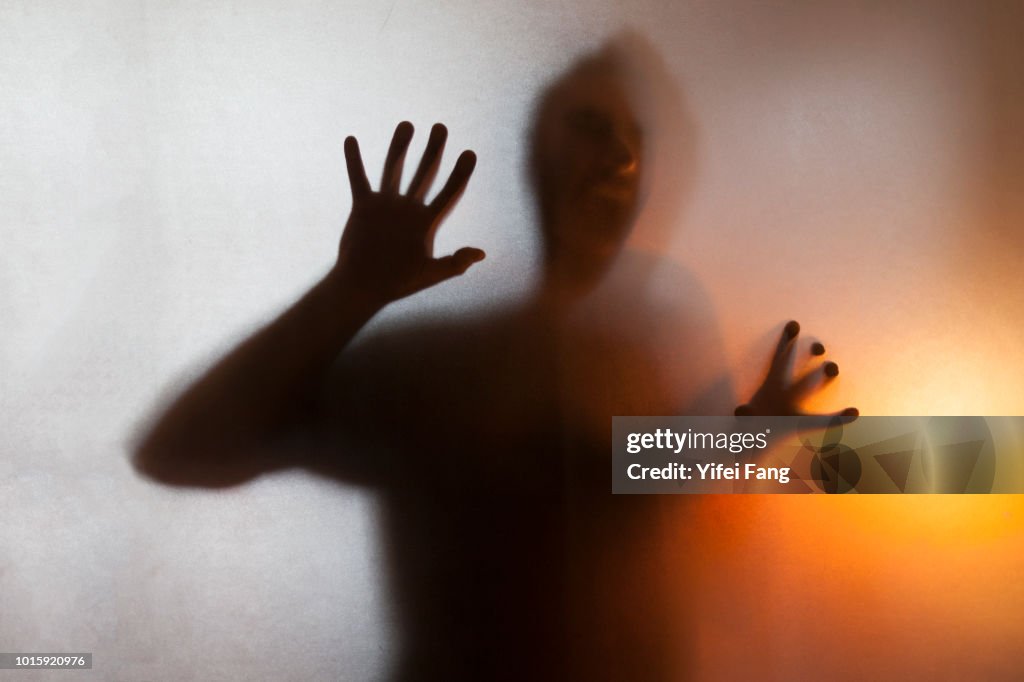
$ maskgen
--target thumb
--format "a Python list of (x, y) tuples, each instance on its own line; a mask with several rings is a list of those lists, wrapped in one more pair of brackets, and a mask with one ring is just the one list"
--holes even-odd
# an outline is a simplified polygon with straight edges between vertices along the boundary
[(446, 280), (463, 274), (475, 263), (485, 259), (485, 252), (480, 249), (469, 247), (462, 247), (453, 254), (429, 261), (423, 270), (424, 282), (424, 288), (432, 286)]

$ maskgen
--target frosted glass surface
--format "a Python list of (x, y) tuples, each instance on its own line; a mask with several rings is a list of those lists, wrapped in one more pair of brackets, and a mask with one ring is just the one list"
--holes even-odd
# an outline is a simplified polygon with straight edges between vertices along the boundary
[[(441, 252), (470, 244), (486, 249), (489, 258), (465, 277), (393, 306), (374, 325), (506, 300), (522, 292), (536, 273), (535, 216), (523, 168), (532, 98), (575, 59), (626, 29), (644, 37), (663, 58), (689, 120), (652, 133), (665, 153), (630, 245), (699, 280), (711, 301), (737, 393), (750, 393), (781, 322), (797, 318), (842, 366), (842, 377), (814, 406), (831, 410), (854, 404), (867, 414), (1024, 414), (1024, 287), (1020, 286), (1022, 126), (1020, 11), (961, 3), (563, 2), (164, 2), (0, 2), (0, 350), (0, 649), (7, 651), (92, 651), (95, 669), (75, 679), (380, 679), (395, 654), (381, 572), (374, 498), (368, 493), (293, 471), (220, 492), (171, 489), (140, 479), (127, 463), (131, 444), (162, 404), (226, 350), (297, 297), (331, 265), (349, 204), (341, 142), (348, 133), (359, 137), (371, 176), (377, 175), (393, 125), (406, 118), (416, 124), (415, 156), (435, 120), (449, 125), (451, 149), (474, 148), (480, 160), (469, 189), (438, 239)], [(885, 656), (889, 669), (1008, 680), (1023, 624), (1021, 587), (1002, 586), (1021, 569), (1021, 505), (999, 499), (965, 505), (964, 516), (990, 519), (983, 534), (961, 527), (962, 545), (943, 545), (928, 533), (902, 537), (922, 550), (897, 565), (860, 557), (857, 581), (881, 613), (897, 599), (922, 622), (924, 643)], [(771, 536), (707, 542), (708, 558), (721, 568), (708, 576), (700, 674), (753, 674), (722, 645), (733, 631), (778, 644), (758, 659), (783, 680), (830, 659), (815, 602), (831, 588), (793, 598), (794, 582), (827, 578), (821, 559), (839, 546), (807, 547), (810, 502), (761, 500), (713, 508), (704, 524), (777, 521)], [(852, 502), (816, 501), (813, 516), (839, 519), (870, 555), (870, 528), (888, 525), (883, 515), (852, 513)], [(870, 640), (855, 604), (838, 600), (831, 622), (859, 644)], [(923, 596), (983, 564), (980, 584), (936, 606)], [(759, 586), (727, 591), (726, 580), (755, 553), (765, 553)], [(968, 622), (975, 654), (928, 648)], [(908, 501), (890, 513), (928, 527), (937, 510)], [(871, 637), (897, 637), (908, 625), (905, 617), (878, 618)], [(688, 155), (665, 137), (686, 130)], [(650, 295), (671, 306), (674, 292), (652, 289)], [(970, 543), (982, 543), (984, 558), (968, 555)], [(993, 617), (970, 621), (975, 606)]]

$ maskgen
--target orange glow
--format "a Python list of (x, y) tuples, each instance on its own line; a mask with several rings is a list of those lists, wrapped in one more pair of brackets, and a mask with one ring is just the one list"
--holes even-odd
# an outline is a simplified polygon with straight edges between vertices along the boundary
[[(884, 666), (885, 678), (935, 676), (945, 679), (999, 677), (1014, 668), (1014, 642), (1024, 625), (1019, 607), (1024, 595), (1024, 497), (1007, 495), (969, 496), (807, 496), (721, 496), (705, 498), (697, 521), (691, 514), (684, 527), (695, 531), (694, 543), (703, 548), (699, 617), (703, 679), (769, 678), (827, 664), (831, 676), (875, 678)], [(727, 651), (738, 641), (750, 643), (751, 651), (739, 659)]]

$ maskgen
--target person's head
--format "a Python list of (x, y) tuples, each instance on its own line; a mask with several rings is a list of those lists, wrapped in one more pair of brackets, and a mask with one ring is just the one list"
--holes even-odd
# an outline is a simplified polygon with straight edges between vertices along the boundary
[(630, 231), (640, 203), (645, 167), (644, 130), (621, 57), (611, 47), (581, 60), (542, 94), (535, 112), (530, 165), (531, 177), (537, 197), (546, 259), (549, 267), (564, 267), (568, 263), (582, 271), (602, 272), (618, 252)]

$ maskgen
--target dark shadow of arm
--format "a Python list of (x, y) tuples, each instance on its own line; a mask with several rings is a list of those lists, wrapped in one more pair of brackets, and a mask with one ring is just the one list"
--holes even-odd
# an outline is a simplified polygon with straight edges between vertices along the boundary
[(433, 236), (464, 190), (475, 166), (475, 154), (463, 151), (443, 188), (431, 202), (424, 200), (441, 160), (448, 131), (442, 124), (433, 127), (417, 172), (404, 194), (400, 190), (402, 168), (414, 128), (408, 121), (397, 125), (384, 165), (380, 189), (374, 192), (367, 178), (357, 141), (350, 136), (344, 143), (353, 207), (341, 239), (337, 264), (331, 272), (283, 315), (235, 349), (173, 403), (141, 441), (134, 454), (134, 465), (144, 474), (167, 484), (215, 487), (237, 484), (269, 470), (304, 464), (318, 469), (330, 444), (324, 440), (324, 390), (333, 361), (374, 314), (389, 303), (462, 274), (485, 253), (466, 246), (450, 256), (433, 257)]
[(276, 320), (237, 347), (173, 402), (141, 441), (134, 453), (134, 465), (142, 474), (167, 484), (218, 487), (241, 483), (267, 471), (299, 463), (289, 458), (288, 453), (317, 447), (324, 381), (335, 358), (380, 307), (364, 299), (334, 270)]

